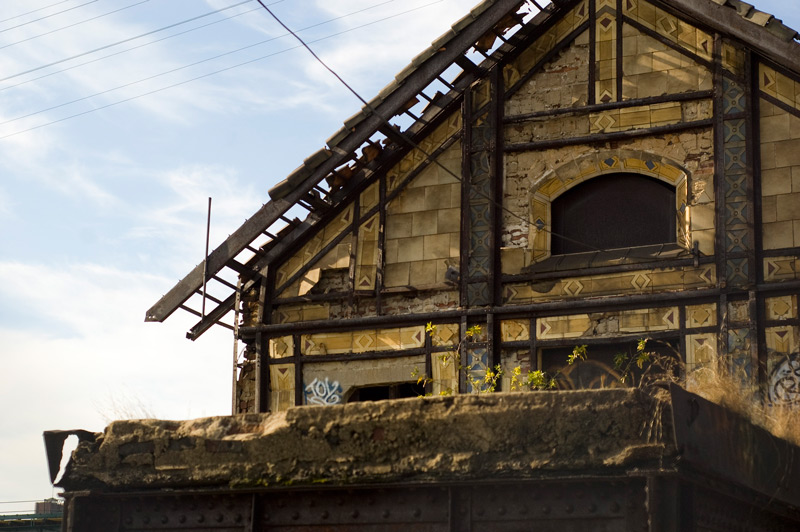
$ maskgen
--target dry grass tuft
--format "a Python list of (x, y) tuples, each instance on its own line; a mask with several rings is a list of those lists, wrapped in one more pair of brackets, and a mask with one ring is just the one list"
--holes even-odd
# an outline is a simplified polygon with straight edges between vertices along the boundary
[(716, 364), (696, 369), (687, 374), (685, 384), (688, 390), (710, 401), (725, 407), (739, 414), (778, 437), (800, 446), (800, 407), (769, 404), (762, 389), (752, 383), (752, 379), (742, 372), (731, 371), (724, 359), (718, 359)]

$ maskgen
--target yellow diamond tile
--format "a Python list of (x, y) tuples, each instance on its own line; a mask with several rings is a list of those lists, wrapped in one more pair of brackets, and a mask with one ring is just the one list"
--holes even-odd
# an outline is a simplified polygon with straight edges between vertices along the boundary
[(269, 349), (270, 357), (276, 359), (290, 357), (294, 355), (293, 350), (293, 336), (285, 336), (287, 337), (274, 338), (269, 340)]

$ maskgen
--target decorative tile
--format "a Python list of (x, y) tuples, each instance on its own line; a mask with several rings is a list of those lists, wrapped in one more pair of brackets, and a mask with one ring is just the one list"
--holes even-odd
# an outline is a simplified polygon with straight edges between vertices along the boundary
[(800, 110), (800, 84), (795, 83), (793, 80), (762, 63), (759, 66), (759, 82), (761, 90), (786, 104)]
[(489, 288), (487, 283), (483, 282), (479, 282), (477, 283), (472, 283), (468, 285), (467, 294), (468, 306), (484, 306), (489, 305)]
[(745, 111), (745, 91), (737, 82), (726, 77), (723, 77), (723, 107), (725, 115)]
[(730, 41), (724, 40), (722, 48), (722, 63), (724, 67), (733, 73), (739, 75), (744, 75), (745, 59), (745, 52), (742, 47), (733, 45)]
[(563, 316), (537, 319), (536, 335), (537, 339), (553, 339), (576, 338), (583, 337), (590, 328), (592, 324), (591, 318), (586, 314)]
[(726, 120), (724, 123), (724, 143), (739, 142), (746, 142), (746, 123), (744, 119), (740, 119), (738, 120)]
[(292, 323), (305, 321), (328, 320), (330, 315), (329, 308), (329, 304), (287, 305), (279, 307), (273, 312), (273, 320), (277, 323)]
[(280, 411), (284, 411), (295, 405), (295, 364), (269, 365), (270, 391), (270, 411), (275, 412)]
[(694, 328), (716, 326), (717, 324), (717, 303), (710, 303), (709, 304), (705, 304), (689, 306), (686, 307), (686, 322), (685, 326), (688, 328)]
[(735, 202), (728, 202), (726, 206), (726, 223), (728, 226), (743, 225), (747, 225), (748, 221), (748, 209), (747, 202), (743, 201), (737, 201)]
[(433, 346), (456, 346), (460, 341), (460, 324), (436, 324), (431, 336), (432, 336), (432, 342)]
[(489, 366), (488, 355), (488, 350), (484, 348), (467, 349), (467, 372), (470, 378), (467, 381), (467, 389), (468, 393), (477, 393), (488, 390), (488, 385), (485, 381), (486, 373)]
[(797, 279), (797, 273), (800, 269), (797, 258), (793, 257), (769, 257), (764, 259), (764, 273), (765, 281), (769, 282), (791, 280)]
[(726, 174), (738, 174), (746, 171), (746, 146), (732, 146), (726, 145), (724, 151), (724, 167)]
[(726, 277), (729, 285), (736, 286), (749, 286), (749, 261), (745, 257), (740, 259), (730, 259), (727, 261), (726, 270), (727, 274)]
[(798, 316), (797, 307), (797, 295), (788, 295), (765, 299), (765, 312), (767, 320), (783, 320), (796, 318)]
[(733, 357), (740, 355), (745, 355), (749, 357), (751, 342), (750, 333), (750, 329), (728, 329), (728, 354)]
[[(726, 251), (731, 252), (745, 252), (751, 247), (749, 230), (745, 229), (740, 230), (730, 230), (727, 232), (726, 239), (727, 242)], [(729, 275), (729, 281), (730, 279), (730, 273)]]
[(503, 342), (522, 341), (529, 340), (530, 336), (530, 320), (505, 320), (501, 322), (501, 337)]
[(444, 353), (435, 353), (431, 355), (432, 383), (432, 394), (435, 396), (442, 394), (452, 394), (458, 392), (458, 353), (455, 351), (449, 351)]
[(714, 363), (718, 354), (716, 333), (709, 333), (705, 334), (686, 335), (686, 364), (689, 371), (696, 369), (700, 366), (706, 366)]
[(798, 326), (784, 326), (782, 327), (769, 327), (765, 329), (765, 336), (767, 348), (769, 353), (789, 354), (797, 352), (798, 348)]
[(294, 344), (292, 336), (284, 336), (286, 337), (272, 338), (269, 341), (269, 354), (270, 358), (277, 359), (291, 357), (295, 355), (293, 349)]

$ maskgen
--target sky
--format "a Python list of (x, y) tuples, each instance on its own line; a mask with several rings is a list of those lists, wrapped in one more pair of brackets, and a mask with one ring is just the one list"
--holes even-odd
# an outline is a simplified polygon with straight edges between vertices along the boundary
[[(0, 0), (0, 421), (0, 512), (32, 511), (33, 502), (56, 494), (49, 482), (42, 436), (44, 430), (81, 428), (100, 432), (110, 419), (148, 416), (178, 420), (231, 413), (232, 333), (216, 326), (194, 343), (184, 337), (197, 319), (179, 310), (163, 324), (143, 322), (145, 312), (204, 257), (207, 198), (212, 197), (211, 249), (221, 243), (268, 199), (267, 191), (322, 145), (362, 104), (293, 41), (255, 0)], [(267, 0), (269, 6), (368, 101), (418, 53), (468, 11), (478, 0)], [(782, 0), (759, 0), (756, 7), (781, 17), (788, 25), (800, 29), (800, 5)]]

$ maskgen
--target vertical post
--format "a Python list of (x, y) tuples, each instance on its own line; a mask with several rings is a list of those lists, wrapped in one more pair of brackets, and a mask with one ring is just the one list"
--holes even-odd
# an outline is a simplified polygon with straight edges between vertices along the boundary
[[(266, 344), (268, 340), (260, 330), (256, 335), (256, 358), (255, 409), (256, 413), (266, 412), (268, 408), (267, 391), (268, 393), (269, 379), (268, 364), (266, 359), (268, 356), (268, 349)], [(266, 279), (262, 279), (259, 288), (259, 296), (257, 309), (257, 323), (260, 325), (264, 323), (264, 309), (266, 300), (267, 286)]]
[(595, 0), (589, 0), (589, 38), (590, 42), (589, 49), (589, 64), (588, 87), (588, 104), (593, 106), (596, 102), (596, 30), (596, 9)]
[(205, 246), (205, 250), (203, 266), (203, 277), (202, 300), (201, 320), (205, 318), (206, 293), (207, 281), (207, 263), (209, 252), (210, 230), (211, 208), (212, 198), (209, 196), (208, 201), (207, 228)]
[(232, 414), (236, 414), (240, 413), (238, 408), (237, 393), (238, 351), (239, 320), (239, 315), (241, 303), (241, 291), (242, 281), (241, 277), (238, 277), (234, 301), (234, 330), (233, 355), (232, 378)]

